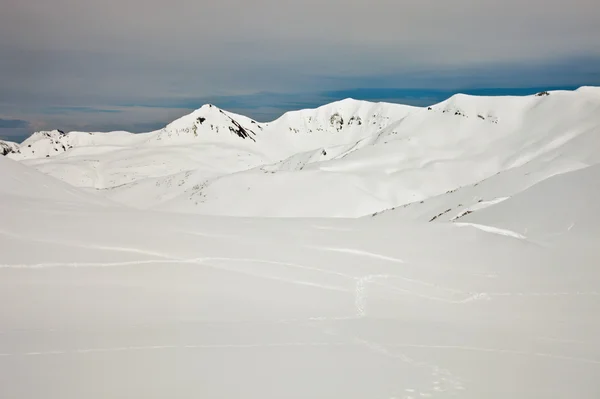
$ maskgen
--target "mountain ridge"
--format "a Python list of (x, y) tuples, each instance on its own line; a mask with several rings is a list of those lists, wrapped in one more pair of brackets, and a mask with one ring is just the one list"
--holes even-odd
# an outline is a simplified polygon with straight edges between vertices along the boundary
[[(365, 100), (358, 100), (350, 97), (322, 105), (318, 107), (287, 111), (275, 120), (268, 122), (259, 122), (243, 115), (234, 113), (220, 108), (215, 105), (208, 103), (193, 111), (174, 120), (161, 129), (142, 133), (132, 133), (124, 131), (93, 132), (71, 131), (66, 133), (57, 129), (49, 131), (35, 131), (20, 144), (2, 141), (21, 148), (45, 138), (59, 147), (52, 146), (54, 153), (47, 151), (36, 154), (23, 148), (25, 155), (19, 159), (26, 159), (53, 156), (63, 152), (60, 147), (77, 146), (94, 143), (94, 140), (68, 140), (68, 143), (63, 143), (60, 137), (80, 136), (89, 135), (97, 138), (102, 135), (119, 136), (125, 141), (131, 135), (135, 135), (142, 142), (142, 136), (150, 141), (159, 141), (169, 138), (182, 136), (189, 138), (190, 133), (195, 137), (201, 137), (202, 127), (212, 125), (210, 130), (217, 133), (223, 128), (243, 139), (255, 140), (256, 133), (254, 130), (262, 131), (268, 128), (282, 130), (287, 130), (298, 133), (304, 130), (313, 132), (310, 126), (299, 126), (299, 120), (306, 119), (312, 123), (313, 114), (326, 113), (330, 118), (329, 122), (338, 132), (346, 126), (363, 125), (363, 119), (358, 115), (351, 115), (353, 109), (356, 114), (362, 108), (393, 108), (400, 109), (404, 108), (406, 112), (426, 109), (431, 110), (441, 110), (445, 113), (453, 113), (459, 116), (476, 117), (498, 124), (498, 117), (483, 111), (471, 110), (471, 115), (464, 115), (460, 105), (467, 100), (477, 99), (481, 103), (484, 98), (487, 103), (511, 100), (517, 102), (534, 104), (536, 97), (545, 97), (544, 93), (558, 95), (569, 93), (580, 93), (594, 99), (600, 96), (600, 87), (590, 86), (582, 86), (574, 91), (558, 90), (525, 96), (479, 96), (457, 93), (445, 100), (427, 107), (422, 107), (386, 102), (373, 102)], [(227, 121), (231, 123), (211, 124), (209, 118), (213, 119), (220, 114)], [(339, 119), (335, 116), (342, 108), (348, 115), (345, 120), (342, 114)], [(322, 126), (315, 126), (314, 131), (326, 131)], [(377, 127), (381, 128), (385, 125), (380, 123)], [(289, 126), (284, 127), (286, 121)], [(157, 137), (150, 137), (151, 133)]]
[[(483, 97), (458, 94), (428, 108), (346, 99), (315, 108), (289, 112), (272, 122), (262, 123), (208, 104), (154, 132), (135, 134), (124, 132), (95, 133), (75, 132), (42, 132), (26, 140), (20, 154), (8, 154), (13, 158), (69, 183), (129, 206), (169, 211), (238, 216), (281, 216), (358, 217), (406, 206), (407, 211), (395, 211), (401, 218), (449, 221), (460, 214), (482, 208), (482, 204), (495, 204), (498, 198), (508, 198), (549, 177), (600, 162), (592, 149), (597, 148), (600, 126), (600, 88), (587, 87), (572, 91), (557, 91), (528, 96)], [(450, 193), (456, 191), (467, 194), (474, 185), (485, 188), (484, 192), (455, 201)], [(421, 201), (432, 204), (421, 207), (410, 205)]]

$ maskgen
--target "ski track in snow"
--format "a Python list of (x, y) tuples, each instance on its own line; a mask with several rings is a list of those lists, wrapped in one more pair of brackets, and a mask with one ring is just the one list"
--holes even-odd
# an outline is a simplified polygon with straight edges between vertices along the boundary
[[(184, 259), (177, 259), (171, 258), (164, 254), (158, 254), (163, 259), (116, 262), (103, 262), (93, 263), (81, 262), (63, 263), (59, 262), (31, 264), (0, 264), (0, 268), (12, 268), (35, 269), (69, 267), (103, 267), (136, 266), (155, 264), (194, 264), (219, 270), (237, 273), (254, 277), (334, 291), (354, 293), (356, 310), (357, 315), (362, 316), (366, 315), (367, 285), (372, 284), (387, 288), (394, 292), (400, 293), (404, 295), (411, 295), (430, 300), (458, 304), (486, 298), (486, 293), (467, 293), (463, 291), (445, 287), (429, 282), (397, 275), (375, 275), (357, 276), (329, 270), (286, 262), (249, 258), (217, 257), (207, 257)], [(324, 284), (311, 281), (285, 278), (274, 275), (254, 272), (252, 268), (231, 267), (233, 262), (275, 265), (339, 277), (349, 281), (354, 281), (354, 289), (347, 283), (341, 286)], [(466, 298), (456, 300), (424, 294), (414, 290), (400, 288), (393, 285), (394, 280), (406, 281), (416, 287), (420, 286), (431, 288), (454, 295), (461, 295), (466, 294)], [(212, 262), (226, 261), (227, 265), (216, 265)]]
[(395, 353), (390, 350), (393, 346), (380, 343), (365, 339), (355, 335), (347, 335), (332, 328), (321, 329), (326, 334), (342, 339), (351, 341), (364, 347), (374, 354), (407, 364), (415, 368), (424, 369), (426, 373), (430, 373), (432, 382), (429, 389), (419, 389), (407, 387), (400, 387), (393, 393), (406, 392), (418, 392), (421, 397), (431, 397), (435, 392), (450, 391), (460, 391), (465, 389), (461, 379), (454, 375), (448, 370), (427, 362), (418, 361), (403, 353)]
[(314, 225), (310, 227), (321, 230), (337, 231), (344, 232), (352, 232), (357, 231), (354, 229), (346, 228), (330, 226), (320, 225)]
[[(356, 336), (344, 337), (344, 334), (332, 333), (331, 327), (323, 330), (324, 332), (342, 337), (342, 342), (296, 342), (248, 344), (190, 344), (131, 346), (100, 348), (84, 348), (68, 350), (60, 350), (36, 351), (20, 353), (1, 353), (0, 358), (8, 360), (15, 358), (32, 358), (50, 356), (78, 356), (126, 352), (185, 350), (215, 350), (294, 349), (362, 346), (374, 354), (409, 365), (430, 375), (430, 384), (402, 385), (393, 392), (391, 397), (409, 397), (413, 394), (419, 397), (432, 397), (442, 392), (456, 394), (468, 389), (462, 379), (450, 371), (435, 364), (416, 360), (403, 353), (397, 353), (395, 349), (407, 348), (429, 350), (451, 350), (545, 358), (556, 361), (563, 361), (589, 364), (600, 367), (600, 360), (586, 358), (565, 356), (539, 352), (527, 352), (509, 349), (450, 345), (420, 344), (384, 344), (372, 341)], [(477, 299), (479, 294), (475, 294), (463, 300), (452, 300), (424, 295), (395, 287), (390, 282), (397, 279), (420, 286), (432, 287), (453, 294), (462, 293), (462, 291), (440, 286), (423, 281), (392, 275), (369, 275), (358, 278), (349, 275), (291, 263), (249, 258), (209, 257), (205, 258), (166, 260), (170, 263), (198, 263), (206, 266), (206, 261), (215, 261), (270, 264), (307, 270), (348, 278), (353, 278), (356, 282), (356, 316), (334, 318), (330, 317), (319, 317), (291, 320), (280, 320), (275, 323), (308, 323), (330, 322), (336, 320), (359, 320), (367, 315), (367, 304), (368, 296), (366, 292), (368, 284), (374, 284), (427, 299), (451, 303), (463, 303)], [(534, 293), (516, 293), (516, 295), (543, 295)], [(304, 284), (308, 283), (283, 279), (282, 281)], [(316, 284), (321, 288), (328, 289), (337, 288)], [(512, 293), (489, 294), (490, 295), (515, 295)], [(222, 270), (221, 266), (208, 265)], [(272, 276), (259, 276), (262, 277), (279, 279)], [(158, 260), (154, 262), (165, 262), (165, 260)], [(570, 293), (557, 293), (567, 295)]]
[(19, 353), (4, 353), (0, 354), (1, 357), (34, 356), (69, 355), (77, 354), (75, 355), (113, 352), (136, 351), (158, 350), (179, 349), (204, 349), (208, 350), (215, 349), (246, 349), (269, 348), (307, 347), (346, 346), (355, 346), (358, 344), (342, 342), (338, 343), (334, 342), (290, 342), (288, 343), (272, 343), (250, 344), (199, 344), (193, 345), (189, 344), (183, 345), (160, 345), (138, 346), (113, 347), (105, 348), (89, 348), (69, 350), (60, 350), (42, 351)]
[[(594, 291), (560, 292), (467, 292), (412, 278), (405, 277), (400, 275), (382, 274), (357, 276), (330, 270), (287, 262), (252, 258), (218, 257), (204, 257), (184, 259), (172, 258), (166, 254), (132, 248), (119, 248), (104, 246), (93, 246), (94, 248), (151, 255), (161, 259), (114, 262), (54, 262), (31, 264), (0, 264), (0, 269), (34, 269), (57, 268), (140, 266), (146, 265), (177, 264), (193, 264), (253, 277), (333, 291), (353, 293), (355, 297), (356, 316), (363, 318), (366, 314), (368, 295), (368, 285), (375, 285), (399, 294), (415, 296), (423, 299), (451, 304), (463, 304), (474, 301), (506, 297), (545, 297), (568, 296), (600, 296), (600, 292)], [(232, 263), (249, 263), (274, 265), (313, 272), (320, 274), (339, 277), (346, 281), (339, 285), (324, 284), (312, 281), (286, 278), (275, 275), (256, 272), (251, 268), (232, 267)], [(447, 295), (438, 296), (419, 292), (416, 287), (430, 288)], [(393, 280), (411, 283), (411, 289), (401, 288), (394, 285)], [(211, 262), (227, 262), (227, 265), (216, 265)], [(397, 262), (396, 258), (390, 260), (377, 256), (378, 259)], [(457, 296), (464, 298), (453, 299)], [(341, 251), (349, 254), (353, 252)], [(92, 246), (80, 246), (86, 248)]]
[(350, 248), (321, 247), (310, 247), (308, 248), (320, 250), (335, 252), (344, 253), (361, 256), (398, 263), (406, 263), (401, 259), (392, 257), (368, 251)]
[[(400, 275), (384, 274), (358, 276), (325, 269), (286, 262), (253, 258), (215, 257), (204, 257), (184, 259), (172, 258), (166, 254), (132, 248), (118, 248), (106, 246), (93, 246), (93, 248), (143, 254), (160, 257), (160, 259), (116, 262), (55, 262), (31, 264), (0, 264), (0, 269), (5, 268), (39, 269), (69, 267), (108, 267), (174, 264), (193, 264), (264, 279), (340, 292), (354, 293), (356, 314), (359, 318), (366, 315), (368, 296), (368, 286), (372, 284), (402, 295), (409, 295), (428, 300), (452, 304), (463, 304), (474, 301), (505, 297), (544, 297), (567, 296), (600, 296), (600, 292), (593, 291), (559, 292), (467, 292), (412, 278), (405, 277)], [(292, 279), (270, 274), (258, 273), (251, 268), (232, 267), (232, 263), (249, 263), (274, 265), (339, 277), (349, 282), (338, 285), (324, 284), (306, 280)], [(437, 296), (420, 292), (415, 287), (427, 287), (447, 295)], [(411, 289), (401, 288), (394, 285), (393, 280), (411, 283)], [(376, 258), (396, 263), (399, 259), (379, 256), (375, 253)], [(341, 250), (345, 253), (364, 255), (363, 251)], [(227, 262), (227, 265), (217, 265), (212, 262)], [(353, 280), (354, 288), (347, 284)], [(87, 248), (92, 246), (76, 245)], [(464, 298), (453, 299), (457, 296)]]
[(209, 233), (200, 231), (178, 230), (173, 230), (172, 233), (178, 233), (195, 236), (206, 238), (219, 239), (229, 239), (227, 240), (236, 239), (240, 239), (244, 236), (239, 235), (231, 234), (214, 233), (214, 232)]
[[(357, 316), (361, 317), (366, 316), (366, 312), (368, 297), (367, 289), (370, 284), (386, 288), (401, 294), (415, 296), (423, 299), (453, 304), (460, 304), (483, 299), (489, 299), (488, 295), (484, 293), (467, 293), (463, 291), (420, 280), (394, 275), (367, 275), (356, 279), (355, 292), (355, 303)], [(392, 280), (402, 280), (414, 284), (414, 286), (423, 286), (431, 288), (454, 295), (466, 296), (464, 299), (457, 300), (429, 295), (412, 290), (397, 287), (390, 283)]]
[(183, 344), (110, 347), (106, 348), (85, 348), (66, 350), (35, 351), (20, 353), (0, 353), (0, 359), (10, 360), (16, 358), (22, 359), (52, 356), (80, 356), (126, 352), (201, 350), (207, 351), (214, 350), (238, 350), (293, 349), (347, 347), (363, 347), (375, 355), (380, 356), (403, 363), (429, 374), (431, 376), (429, 385), (419, 384), (398, 387), (391, 395), (395, 397), (403, 394), (417, 394), (421, 397), (431, 397), (438, 393), (445, 392), (457, 394), (468, 389), (462, 378), (456, 375), (449, 370), (433, 363), (418, 360), (403, 353), (398, 353), (394, 349), (413, 349), (486, 353), (492, 355), (511, 355), (542, 358), (554, 361), (581, 363), (600, 367), (600, 360), (580, 357), (566, 356), (543, 352), (528, 352), (502, 348), (480, 347), (453, 345), (419, 344), (383, 344), (352, 335), (348, 336), (329, 327), (321, 330), (327, 334), (340, 338), (343, 342), (296, 342), (248, 344)]
[[(408, 363), (417, 364), (415, 360), (403, 354), (392, 353), (389, 349), (400, 348), (431, 349), (440, 350), (453, 350), (502, 354), (542, 357), (551, 359), (586, 363), (600, 366), (600, 360), (580, 357), (565, 356), (542, 352), (528, 352), (510, 349), (479, 347), (452, 345), (418, 344), (396, 344), (392, 343), (384, 344), (374, 342), (357, 337), (352, 337), (351, 342), (293, 342), (249, 344), (195, 344), (161, 345), (133, 346), (101, 348), (87, 348), (68, 350), (61, 350), (39, 351), (19, 353), (0, 353), (1, 357), (68, 355), (131, 351), (161, 350), (174, 349), (245, 349), (268, 348), (309, 347), (364, 346), (375, 352), (387, 357), (396, 358)], [(339, 335), (331, 333), (331, 328), (328, 332), (333, 335)]]
[[(161, 258), (156, 260), (147, 260), (116, 262), (101, 262), (95, 263), (89, 262), (21, 264), (0, 264), (0, 268), (26, 268), (35, 269), (59, 267), (108, 267), (171, 264), (194, 264), (253, 277), (333, 291), (351, 293), (354, 297), (356, 316), (363, 317), (367, 315), (368, 285), (373, 284), (387, 289), (397, 294), (414, 296), (428, 300), (452, 304), (462, 304), (476, 300), (489, 299), (488, 295), (481, 293), (469, 293), (428, 282), (399, 275), (375, 275), (357, 276), (330, 270), (287, 262), (252, 258), (218, 257), (202, 257), (185, 259), (175, 258), (163, 253), (130, 248), (103, 246), (93, 246), (94, 248), (151, 255)], [(264, 264), (272, 265), (318, 273), (342, 278), (345, 282), (340, 285), (325, 284), (308, 280), (292, 279), (271, 274), (257, 272), (252, 268), (233, 267), (234, 263)], [(337, 248), (325, 248), (317, 247), (316, 249), (343, 253), (355, 256), (364, 256), (392, 263), (405, 263), (401, 259), (355, 249)], [(433, 289), (441, 293), (446, 293), (446, 296), (436, 296), (420, 292), (416, 287), (424, 287)], [(407, 282), (411, 285), (411, 289), (402, 288), (394, 286), (394, 280)], [(68, 245), (88, 248), (92, 246), (69, 242)], [(447, 296), (462, 296), (462, 299), (452, 299)], [(226, 262), (216, 266), (215, 262)]]
[(0, 234), (16, 239), (31, 242), (35, 242), (69, 246), (86, 249), (93, 249), (109, 251), (129, 253), (146, 255), (166, 259), (173, 259), (169, 256), (159, 252), (142, 249), (127, 247), (103, 245), (98, 245), (86, 244), (78, 242), (57, 240), (49, 239), (35, 238), (0, 230)]

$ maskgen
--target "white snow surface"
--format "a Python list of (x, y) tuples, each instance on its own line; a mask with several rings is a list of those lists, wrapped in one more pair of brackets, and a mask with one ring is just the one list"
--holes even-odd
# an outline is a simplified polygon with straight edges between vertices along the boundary
[(486, 98), (458, 95), (429, 109), (345, 100), (313, 110), (290, 112), (274, 122), (262, 123), (208, 105), (156, 132), (140, 133), (39, 132), (22, 143), (18, 152), (0, 158), (0, 398), (9, 398), (474, 398), (600, 398), (600, 288), (600, 183), (600, 88), (585, 87), (573, 92), (552, 92), (547, 96)]

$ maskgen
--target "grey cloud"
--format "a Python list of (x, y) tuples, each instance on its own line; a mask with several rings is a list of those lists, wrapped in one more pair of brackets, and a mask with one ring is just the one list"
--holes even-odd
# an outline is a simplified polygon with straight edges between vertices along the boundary
[[(479, 69), (497, 72), (491, 65), (547, 65), (557, 60), (578, 60), (582, 57), (600, 57), (600, 2), (593, 0), (474, 1), (404, 0), (224, 0), (205, 2), (182, 0), (3, 0), (0, 16), (0, 113), (32, 121), (32, 126), (43, 126), (60, 121), (60, 115), (46, 115), (49, 107), (85, 106), (91, 109), (109, 109), (116, 105), (134, 105), (149, 101), (170, 100), (251, 94), (263, 91), (283, 93), (312, 92), (374, 86), (411, 87), (434, 84), (445, 87), (461, 84), (500, 82), (507, 84), (519, 74), (473, 74)], [(65, 111), (64, 115), (76, 126), (108, 117), (94, 112), (81, 113)], [(154, 118), (143, 111), (129, 111), (110, 115), (111, 121), (124, 121), (126, 117)], [(592, 85), (587, 72), (572, 78)]]
[(304, 54), (311, 54), (311, 48), (336, 47), (360, 51), (374, 47), (382, 51), (396, 51), (395, 62), (406, 61), (402, 52), (409, 50), (411, 58), (420, 58), (425, 61), (450, 62), (545, 57), (600, 50), (600, 3), (594, 0), (533, 0), (527, 1), (455, 0), (451, 2), (432, 0), (411, 1), (393, 0), (320, 0), (226, 0), (207, 2), (140, 0), (81, 1), (77, 0), (9, 0), (3, 8), (0, 32), (13, 43), (17, 41), (20, 47), (57, 49), (100, 50), (127, 53), (131, 51), (192, 59), (221, 56), (222, 46), (232, 43), (259, 43), (264, 50), (280, 48), (287, 57), (298, 51)]
[(169, 122), (190, 112), (189, 108), (162, 107), (158, 108), (129, 106), (125, 107), (111, 107), (112, 112), (107, 113), (102, 110), (94, 111), (90, 108), (67, 107), (61, 108), (37, 108), (29, 111), (32, 118), (29, 126), (28, 132), (43, 130), (60, 129), (64, 131), (104, 131), (125, 130), (133, 132), (143, 132), (155, 130), (165, 126)]

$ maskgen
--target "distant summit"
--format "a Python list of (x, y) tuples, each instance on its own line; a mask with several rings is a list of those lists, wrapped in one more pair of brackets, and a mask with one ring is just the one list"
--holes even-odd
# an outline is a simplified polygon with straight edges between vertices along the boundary
[(18, 153), (19, 151), (19, 144), (12, 142), (8, 141), (0, 140), (0, 155), (7, 155), (13, 153)]

